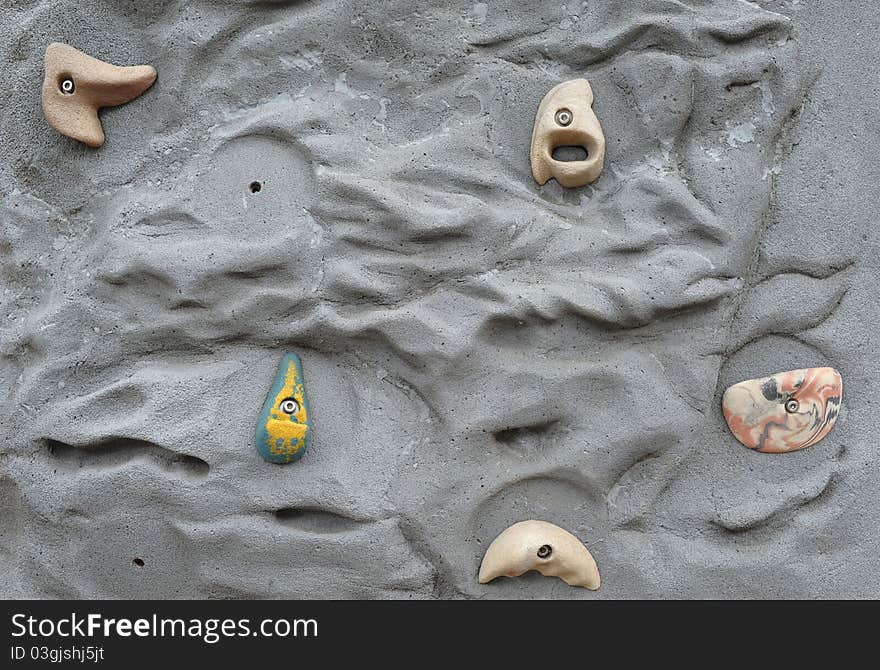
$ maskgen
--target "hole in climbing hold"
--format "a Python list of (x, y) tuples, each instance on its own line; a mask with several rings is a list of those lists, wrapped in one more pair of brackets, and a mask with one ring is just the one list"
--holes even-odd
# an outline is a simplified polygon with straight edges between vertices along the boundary
[(562, 108), (557, 111), (555, 115), (555, 120), (558, 125), (565, 127), (571, 124), (573, 119), (573, 115), (571, 111), (566, 108)]
[(554, 160), (566, 162), (583, 161), (588, 158), (588, 153), (583, 147), (577, 146), (561, 146), (555, 148), (552, 153), (552, 156)]
[(537, 551), (537, 556), (542, 559), (550, 556), (552, 552), (552, 546), (544, 544)]
[(262, 186), (260, 182), (258, 181), (254, 181), (250, 183), (249, 188), (252, 194), (253, 193), (257, 193), (261, 191)]
[(75, 84), (72, 78), (68, 76), (61, 78), (59, 84), (59, 88), (63, 94), (70, 95), (74, 93), (75, 89)]
[(143, 559), (139, 558), (134, 558), (132, 562), (134, 566), (140, 567), (144, 567), (145, 563)]

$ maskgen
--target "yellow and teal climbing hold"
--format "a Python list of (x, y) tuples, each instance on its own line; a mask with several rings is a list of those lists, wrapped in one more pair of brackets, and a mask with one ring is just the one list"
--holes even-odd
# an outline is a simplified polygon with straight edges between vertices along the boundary
[(303, 456), (308, 446), (309, 434), (308, 409), (301, 362), (296, 353), (286, 353), (282, 360), (260, 416), (256, 431), (257, 448), (261, 456), (268, 462), (284, 464), (297, 460)]

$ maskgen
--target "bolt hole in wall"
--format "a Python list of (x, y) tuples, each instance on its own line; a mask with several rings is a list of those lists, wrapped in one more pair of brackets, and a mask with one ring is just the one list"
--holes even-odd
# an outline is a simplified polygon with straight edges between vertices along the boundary
[(249, 184), (249, 189), (251, 193), (257, 193), (261, 191), (262, 187), (262, 183), (258, 181), (254, 181)]
[(145, 563), (143, 559), (139, 558), (135, 558), (132, 560), (132, 564), (137, 567), (144, 567)]
[(559, 146), (554, 149), (552, 153), (553, 160), (568, 162), (585, 161), (588, 157), (588, 153), (583, 147), (577, 146)]

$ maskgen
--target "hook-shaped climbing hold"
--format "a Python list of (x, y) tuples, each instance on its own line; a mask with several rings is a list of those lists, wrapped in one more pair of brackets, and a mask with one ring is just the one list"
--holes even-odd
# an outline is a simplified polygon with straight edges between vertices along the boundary
[(105, 136), (98, 114), (99, 108), (124, 104), (139, 96), (151, 86), (157, 77), (156, 69), (147, 65), (124, 67), (116, 66), (92, 57), (66, 44), (52, 43), (46, 49), (44, 61), (45, 73), (42, 91), (42, 104), (44, 115), (51, 126), (64, 135), (96, 148), (104, 144)]

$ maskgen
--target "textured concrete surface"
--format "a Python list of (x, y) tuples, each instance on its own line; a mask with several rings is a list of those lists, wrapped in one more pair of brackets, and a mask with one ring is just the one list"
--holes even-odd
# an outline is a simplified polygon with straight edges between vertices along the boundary
[[(571, 2), (112, 2), (6, 2), (0, 16), (3, 126), (0, 174), (0, 595), (7, 597), (703, 598), (880, 596), (876, 398), (869, 380), (878, 378), (878, 150), (876, 51), (880, 13), (871, 0), (840, 3), (648, 0)], [(815, 447), (781, 457), (748, 452), (728, 433), (718, 405), (723, 388), (735, 381), (810, 365), (833, 365), (844, 376), (844, 408), (835, 430)], [(154, 64), (160, 78), (139, 100), (102, 113), (107, 145), (95, 151), (52, 131), (39, 112), (43, 50), (57, 39), (114, 64)], [(576, 76), (590, 79), (608, 145), (605, 172), (593, 186), (570, 190), (532, 182), (527, 152), (536, 107), (551, 86)], [(480, 586), (476, 575), (485, 547), (509, 524), (529, 517), (555, 522), (584, 540), (601, 568), (603, 588), (594, 594), (536, 574)], [(284, 351), (302, 356), (313, 419), (311, 451), (296, 465), (263, 463), (253, 443), (255, 421)]]

